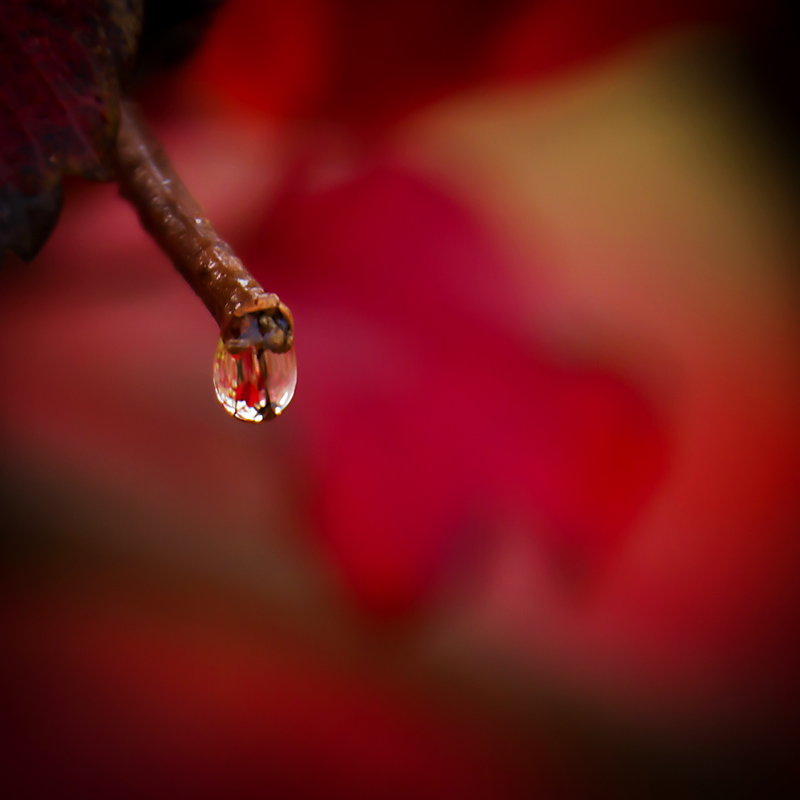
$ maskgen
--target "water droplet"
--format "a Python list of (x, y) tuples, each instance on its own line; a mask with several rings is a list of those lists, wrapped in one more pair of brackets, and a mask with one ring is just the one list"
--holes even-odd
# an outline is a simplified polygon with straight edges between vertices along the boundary
[(293, 348), (284, 353), (276, 353), (255, 344), (232, 353), (221, 337), (218, 344), (214, 361), (213, 378), (217, 398), (229, 414), (238, 419), (255, 422), (259, 422), (280, 414), (290, 402), (294, 394), (297, 377), (295, 352)]

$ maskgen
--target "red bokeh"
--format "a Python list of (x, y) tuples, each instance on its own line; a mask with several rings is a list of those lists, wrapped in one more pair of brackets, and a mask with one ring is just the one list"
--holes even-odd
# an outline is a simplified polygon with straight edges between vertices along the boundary
[(280, 274), (304, 328), (300, 350), (304, 384), (292, 408), (306, 429), (318, 486), (318, 528), (357, 595), (374, 611), (399, 611), (421, 601), (464, 541), (497, 518), (516, 518), (527, 525), (556, 572), (585, 577), (612, 551), (665, 472), (668, 446), (666, 429), (642, 394), (610, 371), (561, 363), (543, 343), (527, 342), (513, 325), (524, 318), (501, 255), (477, 222), (450, 198), (400, 170), (376, 164), (365, 173), (327, 190), (307, 186), (299, 166), (244, 256), (258, 277)]
[(192, 68), (202, 83), (228, 102), (274, 118), (323, 118), (370, 125), (392, 121), (413, 110), (468, 86), (500, 80), (543, 81), (566, 71), (594, 63), (631, 44), (676, 29), (705, 25), (726, 29), (751, 30), (772, 22), (776, 10), (773, 3), (714, 0), (644, 3), (627, 0), (543, 0), (539, 2), (504, 0), (488, 3), (481, 0), (390, 0), (378, 4), (363, 0), (303, 0), (294, 4), (271, 0), (231, 0), (221, 10)]
[[(547, 745), (567, 756), (552, 772), (582, 775), (590, 753), (635, 772), (638, 741), (652, 735), (690, 761), (705, 733), (760, 747), (797, 707), (797, 538), (800, 432), (792, 404), (800, 390), (786, 232), (772, 207), (769, 137), (741, 150), (722, 110), (680, 78), (700, 63), (676, 48), (681, 69), (622, 57), (677, 32), (752, 30), (770, 21), (770, 4), (551, 0), (536, 3), (229, 0), (193, 63), (159, 88), (157, 127), (192, 191), (207, 191), (209, 216), (268, 290), (277, 290), (294, 312), (299, 375), (297, 395), (279, 421), (246, 430), (215, 407), (202, 341), (209, 320), (123, 207), (104, 190), (75, 191), (49, 249), (3, 297), (7, 371), (35, 393), (2, 392), (3, 437), (30, 483), (18, 504), (46, 505), (62, 491), (65, 554), (10, 577), (2, 588), (4, 775), (21, 791), (208, 796), (310, 793), (317, 796), (528, 796), (544, 782)], [(428, 173), (406, 155), (426, 150), (418, 119), (456, 128), (467, 120), (478, 144)], [(499, 163), (497, 183), (547, 178), (579, 247), (545, 247), (546, 226), (563, 219), (535, 193), (498, 192), (484, 174)], [(584, 324), (573, 350), (546, 324), (556, 294), (564, 320)], [(514, 153), (466, 176), (469, 152), (500, 154)], [(620, 193), (629, 159), (652, 169)], [(537, 141), (528, 128), (545, 116), (552, 127)], [(491, 105), (496, 96), (522, 88), (514, 103)], [(586, 145), (582, 125), (608, 138)], [(527, 159), (562, 168), (526, 172)], [(148, 543), (123, 549), (130, 529)], [(257, 147), (241, 132), (250, 126), (264, 137)], [(619, 217), (591, 213), (617, 201)], [(511, 130), (529, 149), (501, 138)], [(451, 100), (463, 108), (435, 117)], [(497, 126), (474, 125), (484, 111)], [(448, 674), (468, 678), (447, 690)], [(29, 297), (41, 315), (30, 325)]]

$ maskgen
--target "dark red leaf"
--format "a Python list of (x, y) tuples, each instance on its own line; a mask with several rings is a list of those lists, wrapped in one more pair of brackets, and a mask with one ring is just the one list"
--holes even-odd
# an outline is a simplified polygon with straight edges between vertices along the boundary
[(36, 255), (56, 223), (61, 203), (61, 176), (77, 175), (96, 180), (109, 180), (113, 175), (111, 153), (119, 121), (120, 79), (131, 64), (141, 28), (142, 0), (0, 0), (0, 255), (8, 247), (26, 260)]

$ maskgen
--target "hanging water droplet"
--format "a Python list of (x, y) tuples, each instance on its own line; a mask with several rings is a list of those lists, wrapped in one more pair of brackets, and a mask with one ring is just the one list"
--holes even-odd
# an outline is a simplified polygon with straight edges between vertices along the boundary
[(293, 397), (297, 378), (295, 353), (293, 348), (283, 353), (276, 353), (259, 345), (252, 345), (233, 353), (221, 338), (218, 344), (214, 361), (213, 378), (217, 398), (229, 414), (238, 419), (255, 422), (259, 422), (281, 414)]

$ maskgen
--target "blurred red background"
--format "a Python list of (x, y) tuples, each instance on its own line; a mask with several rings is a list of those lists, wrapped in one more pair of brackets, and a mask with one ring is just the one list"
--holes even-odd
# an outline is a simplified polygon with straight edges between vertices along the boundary
[(757, 795), (792, 777), (800, 599), (797, 588), (800, 457), (796, 193), (791, 156), (745, 56), (777, 24), (779, 9), (755, 3), (503, 2), (231, 2), (221, 9), (196, 57), (178, 72), (143, 87), (141, 99), (178, 170), (214, 223), (268, 290), (278, 292), (296, 315), (298, 394), (282, 418), (259, 428), (227, 419), (210, 389), (215, 326), (110, 186), (70, 184), (62, 223), (31, 266), (5, 265), (0, 290), (6, 366), (0, 404), (3, 482), (3, 770), (17, 795), (460, 797)]

